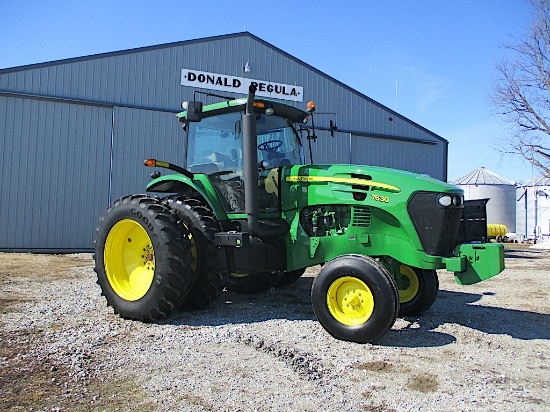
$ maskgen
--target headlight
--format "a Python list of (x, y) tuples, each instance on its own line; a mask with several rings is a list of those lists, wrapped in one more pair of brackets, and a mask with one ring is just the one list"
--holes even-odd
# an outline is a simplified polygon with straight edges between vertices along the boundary
[(446, 207), (450, 206), (453, 202), (453, 200), (451, 196), (447, 195), (444, 195), (438, 198), (438, 202), (441, 206)]

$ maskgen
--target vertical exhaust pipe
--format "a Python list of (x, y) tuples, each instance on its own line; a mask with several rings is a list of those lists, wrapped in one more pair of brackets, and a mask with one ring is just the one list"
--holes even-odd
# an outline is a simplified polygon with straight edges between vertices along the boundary
[(268, 221), (258, 221), (259, 209), (258, 186), (258, 168), (256, 114), (254, 112), (254, 101), (256, 89), (256, 85), (250, 85), (247, 99), (243, 124), (244, 179), (245, 191), (245, 212), (247, 216), (248, 229), (251, 236), (262, 238), (265, 237), (282, 236), (288, 232), (289, 228), (288, 224), (283, 220), (278, 222)]
[(248, 224), (251, 235), (255, 235), (259, 210), (258, 197), (258, 168), (257, 145), (256, 117), (254, 113), (254, 101), (256, 89), (256, 85), (250, 85), (246, 105), (245, 113), (243, 121), (244, 181), (245, 187), (245, 212), (247, 215)]

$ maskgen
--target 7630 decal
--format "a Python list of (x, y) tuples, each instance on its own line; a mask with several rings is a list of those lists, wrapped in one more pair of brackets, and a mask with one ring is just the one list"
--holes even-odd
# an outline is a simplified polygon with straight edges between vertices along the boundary
[(389, 203), (390, 202), (390, 198), (387, 196), (383, 196), (375, 194), (371, 194), (371, 196), (372, 200), (385, 203)]

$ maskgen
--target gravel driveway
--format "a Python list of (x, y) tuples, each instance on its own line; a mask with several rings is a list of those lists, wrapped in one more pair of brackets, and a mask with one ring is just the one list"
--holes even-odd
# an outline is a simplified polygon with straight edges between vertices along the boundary
[(293, 286), (247, 297), (226, 292), (207, 310), (179, 313), (156, 325), (123, 320), (114, 315), (99, 292), (90, 254), (60, 255), (0, 254), (0, 410), (72, 410), (248, 411), (257, 410), (292, 411), (340, 410), (345, 411), (440, 411), (444, 410), (545, 411), (550, 409), (550, 301), (547, 286), (550, 269), (550, 251), (524, 248), (506, 251), (506, 270), (498, 276), (474, 286), (462, 287), (454, 284), (452, 273), (439, 271), (441, 290), (437, 301), (423, 317), (398, 319), (392, 330), (377, 343), (364, 345), (334, 340), (316, 321), (310, 302), (310, 288), (318, 267), (310, 269)]

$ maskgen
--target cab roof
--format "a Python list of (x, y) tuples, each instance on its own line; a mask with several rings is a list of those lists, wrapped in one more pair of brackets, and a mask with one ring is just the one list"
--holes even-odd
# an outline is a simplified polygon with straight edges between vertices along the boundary
[[(260, 113), (265, 113), (266, 109), (271, 108), (274, 110), (273, 116), (275, 115), (287, 118), (294, 122), (302, 123), (309, 115), (309, 113), (303, 110), (286, 104), (268, 100), (260, 99), (254, 99), (254, 111)], [(202, 117), (209, 117), (226, 113), (241, 111), (244, 111), (247, 100), (245, 97), (240, 99), (230, 100), (204, 106), (202, 110)], [(181, 122), (185, 122), (186, 114), (186, 110), (177, 114), (178, 120)]]

